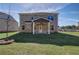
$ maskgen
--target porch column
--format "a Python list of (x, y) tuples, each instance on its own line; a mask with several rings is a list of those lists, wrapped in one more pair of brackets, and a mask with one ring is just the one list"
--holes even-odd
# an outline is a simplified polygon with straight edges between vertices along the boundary
[(33, 22), (33, 34), (35, 34), (35, 28), (34, 30), (35, 24), (35, 22)]
[(48, 34), (50, 34), (50, 22), (48, 22)]

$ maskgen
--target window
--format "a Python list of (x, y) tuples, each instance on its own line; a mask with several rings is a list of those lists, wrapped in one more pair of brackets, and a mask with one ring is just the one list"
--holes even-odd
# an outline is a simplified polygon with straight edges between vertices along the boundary
[(33, 20), (33, 16), (31, 19)]
[(51, 26), (51, 30), (54, 30), (54, 26), (52, 24)]
[(53, 20), (53, 16), (48, 16), (49, 21), (50, 20)]
[(26, 29), (25, 28), (24, 24), (22, 27), (22, 30)]

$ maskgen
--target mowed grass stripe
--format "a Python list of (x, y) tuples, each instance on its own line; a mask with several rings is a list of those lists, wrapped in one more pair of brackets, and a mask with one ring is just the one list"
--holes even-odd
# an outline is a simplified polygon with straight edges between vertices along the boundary
[[(78, 31), (76, 35), (76, 32), (69, 32), (57, 33), (53, 33), (49, 35), (45, 34), (40, 34), (34, 35), (30, 33), (19, 33), (11, 32), (13, 33), (9, 33), (9, 38), (11, 38), (15, 39), (15, 42), (13, 44), (5, 45), (0, 45), (0, 54), (3, 55), (1, 54), (6, 55), (6, 54), (11, 55), (19, 55), (17, 54), (24, 55), (22, 54), (31, 55), (42, 55), (40, 54), (45, 55), (64, 55), (62, 54), (67, 55), (72, 55), (73, 54), (78, 55), (79, 54), (78, 50), (79, 52), (79, 35), (78, 37), (79, 33)], [(6, 34), (4, 33), (2, 34), (0, 34), (0, 35), (4, 36)]]

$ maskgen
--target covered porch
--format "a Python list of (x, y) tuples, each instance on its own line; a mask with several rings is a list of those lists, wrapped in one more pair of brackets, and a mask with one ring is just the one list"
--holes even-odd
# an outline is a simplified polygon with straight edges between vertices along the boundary
[(42, 18), (38, 18), (40, 19), (33, 20), (33, 26), (32, 24), (33, 29), (31, 30), (33, 30), (33, 34), (50, 34), (50, 21), (46, 19)]

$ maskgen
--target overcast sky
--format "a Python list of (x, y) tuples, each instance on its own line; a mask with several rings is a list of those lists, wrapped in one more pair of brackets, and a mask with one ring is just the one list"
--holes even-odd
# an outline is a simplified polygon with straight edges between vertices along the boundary
[(64, 3), (66, 4), (62, 3), (41, 3), (37, 4), (39, 3), (34, 4), (36, 3), (31, 3), (21, 4), (15, 3), (17, 4), (0, 4), (0, 11), (3, 12), (8, 13), (9, 11), (9, 6), (10, 8), (10, 15), (12, 15), (15, 19), (16, 20), (17, 20), (19, 24), (19, 14), (18, 13), (26, 12), (24, 13), (29, 12), (58, 12), (59, 13), (58, 22), (59, 26), (70, 25), (77, 24), (77, 23), (79, 20), (79, 4), (75, 3), (77, 4), (72, 4)]

